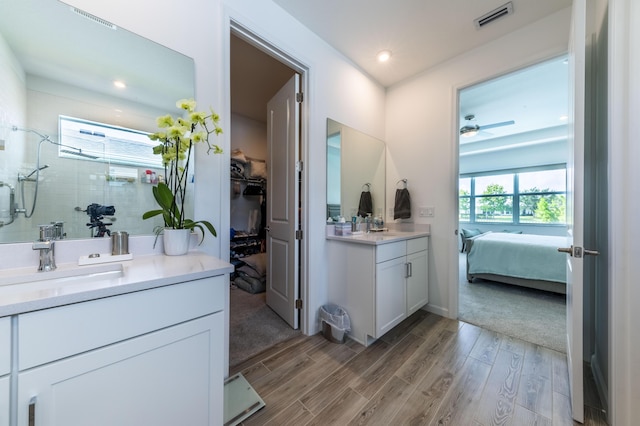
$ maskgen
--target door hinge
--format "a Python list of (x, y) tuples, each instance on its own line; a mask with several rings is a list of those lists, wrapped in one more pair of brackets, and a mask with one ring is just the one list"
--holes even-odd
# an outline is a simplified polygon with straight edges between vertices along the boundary
[(296, 299), (295, 304), (295, 308), (298, 309), (302, 309), (303, 307), (303, 303), (302, 299)]
[(295, 239), (298, 240), (302, 240), (303, 238), (303, 230), (296, 230), (295, 233)]
[(296, 168), (296, 172), (302, 172), (303, 170), (303, 161), (296, 161), (295, 168)]
[(303, 102), (303, 94), (302, 92), (298, 92), (297, 94), (296, 92), (296, 102), (300, 103)]

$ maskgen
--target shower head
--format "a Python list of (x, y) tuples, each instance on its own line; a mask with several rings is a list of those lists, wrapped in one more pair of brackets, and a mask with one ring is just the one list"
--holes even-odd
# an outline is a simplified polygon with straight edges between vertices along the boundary
[(99, 157), (97, 156), (91, 155), (83, 153), (81, 149), (72, 147), (69, 148), (71, 148), (78, 151), (74, 151), (66, 149), (61, 149), (60, 152), (81, 157), (92, 159), (96, 159)]

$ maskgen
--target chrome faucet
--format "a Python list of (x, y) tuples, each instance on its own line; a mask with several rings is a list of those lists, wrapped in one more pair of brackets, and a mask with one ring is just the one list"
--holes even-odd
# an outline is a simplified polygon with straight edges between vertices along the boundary
[(33, 250), (38, 250), (40, 251), (38, 271), (46, 272), (47, 271), (52, 271), (56, 269), (54, 248), (55, 230), (55, 225), (39, 225), (39, 240), (33, 243)]

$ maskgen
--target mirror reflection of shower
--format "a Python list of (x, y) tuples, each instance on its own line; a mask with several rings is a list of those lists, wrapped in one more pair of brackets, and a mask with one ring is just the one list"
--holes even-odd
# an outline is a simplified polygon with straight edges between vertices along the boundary
[[(40, 172), (50, 166), (47, 164), (41, 165), (41, 145), (45, 142), (65, 148), (63, 152), (81, 157), (94, 159), (98, 157), (84, 153), (81, 149), (76, 147), (66, 145), (53, 141), (49, 135), (43, 134), (32, 129), (22, 128), (13, 125), (12, 130), (36, 134), (40, 139), (36, 154), (36, 162), (35, 167), (30, 173), (26, 174), (18, 173), (17, 179), (20, 193), (20, 205), (15, 204), (15, 200), (11, 200), (10, 217), (10, 221), (3, 225), (11, 223), (18, 214), (24, 214), (24, 218), (31, 218), (35, 210), (38, 198), (38, 194), (40, 178)], [(25, 186), (32, 186), (26, 183), (33, 183), (33, 197), (29, 207), (27, 203), (25, 193)]]
[[(13, 209), (12, 222), (16, 215), (21, 213), (24, 214), (25, 218), (29, 218), (33, 215), (36, 206), (39, 186), (39, 179), (41, 170), (46, 169), (48, 165), (40, 165), (40, 156), (42, 143), (46, 141), (55, 144), (48, 135), (45, 135), (31, 129), (25, 129), (14, 126), (11, 130), (32, 133), (40, 137), (37, 150), (36, 159), (36, 165), (34, 170), (27, 175), (23, 175), (19, 173), (17, 178), (20, 192), (21, 206), (17, 206)], [(25, 182), (34, 182), (33, 196), (33, 200), (29, 209), (27, 208), (25, 194)]]

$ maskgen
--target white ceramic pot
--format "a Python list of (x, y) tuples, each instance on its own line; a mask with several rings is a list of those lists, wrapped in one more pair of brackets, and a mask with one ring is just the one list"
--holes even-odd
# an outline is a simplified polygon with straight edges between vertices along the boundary
[(172, 229), (164, 228), (163, 234), (164, 254), (172, 256), (179, 255), (183, 255), (187, 253), (189, 248), (190, 236), (191, 231), (188, 229)]

